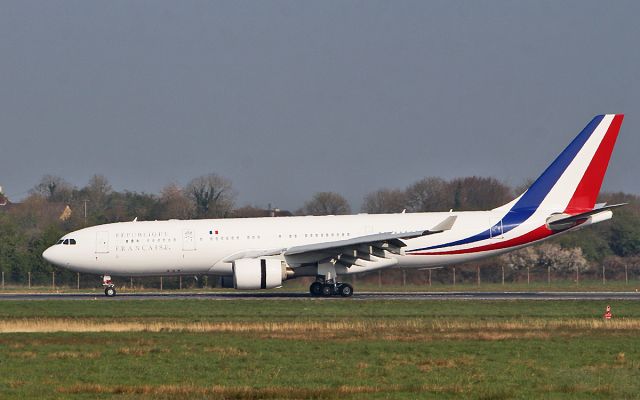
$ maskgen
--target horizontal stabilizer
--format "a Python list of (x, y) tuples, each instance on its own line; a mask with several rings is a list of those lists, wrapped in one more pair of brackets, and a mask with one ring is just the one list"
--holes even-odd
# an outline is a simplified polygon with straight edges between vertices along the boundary
[(560, 230), (564, 230), (572, 227), (579, 223), (583, 222), (593, 215), (616, 208), (629, 204), (627, 203), (620, 203), (622, 204), (607, 205), (609, 206), (604, 205), (600, 207), (595, 208), (592, 210), (582, 213), (574, 215), (559, 214), (552, 216), (547, 220), (547, 224), (550, 229), (555, 231)]

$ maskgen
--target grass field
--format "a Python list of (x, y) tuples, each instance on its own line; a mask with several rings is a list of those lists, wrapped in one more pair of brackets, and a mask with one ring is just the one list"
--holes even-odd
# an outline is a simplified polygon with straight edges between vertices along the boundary
[(66, 301), (0, 301), (0, 399), (45, 398), (85, 399), (105, 398), (230, 398), (330, 398), (467, 398), (490, 399), (523, 398), (639, 398), (640, 387), (640, 301), (617, 301), (612, 304), (615, 319), (604, 322), (601, 317), (606, 303), (599, 301), (512, 301), (490, 302), (450, 301), (365, 301), (333, 299), (211, 301), (207, 300), (134, 300), (112, 301), (103, 299)]
[[(631, 292), (640, 291), (640, 280), (634, 279), (628, 281), (620, 280), (610, 280), (605, 283), (600, 280), (583, 280), (578, 283), (572, 280), (554, 280), (549, 283), (545, 280), (532, 280), (529, 284), (525, 282), (505, 282), (505, 284), (488, 282), (483, 282), (479, 285), (474, 282), (457, 283), (457, 284), (435, 282), (431, 285), (410, 283), (406, 285), (385, 283), (381, 285), (364, 281), (351, 280), (357, 292), (369, 291), (382, 292), (396, 291), (423, 292), (436, 291), (440, 292), (461, 291), (513, 291), (518, 292), (543, 291), (561, 291), (565, 292), (600, 291)], [(76, 287), (59, 286), (54, 289), (50, 286), (34, 286), (30, 288), (20, 285), (7, 285), (0, 293), (15, 293), (36, 292), (40, 293), (65, 292), (74, 293), (79, 291)], [(275, 292), (281, 291), (288, 292), (307, 292), (310, 280), (299, 279), (284, 282), (283, 288), (271, 289)], [(152, 287), (142, 288), (135, 285), (133, 289), (126, 283), (117, 287), (119, 293), (159, 291), (159, 287)], [(92, 287), (81, 287), (80, 292), (86, 293), (91, 292), (98, 294), (104, 292), (97, 278)], [(221, 291), (228, 291), (234, 289), (192, 288), (186, 288), (186, 282), (184, 292)], [(175, 287), (178, 277), (164, 278), (167, 285), (172, 278)], [(179, 289), (168, 289), (164, 291), (176, 291)]]

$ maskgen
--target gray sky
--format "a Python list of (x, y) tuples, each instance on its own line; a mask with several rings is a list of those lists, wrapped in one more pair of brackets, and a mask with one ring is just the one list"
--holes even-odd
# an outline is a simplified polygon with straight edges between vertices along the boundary
[(158, 193), (167, 183), (185, 184), (198, 175), (215, 172), (231, 179), (238, 194), (238, 203), (296, 209), (316, 191), (336, 191), (346, 196), (357, 210), (365, 193), (385, 187), (404, 187), (423, 177), (493, 176), (515, 186), (539, 174), (596, 113), (627, 113), (603, 189), (640, 193), (638, 150), (640, 53), (638, 49), (640, 2), (577, 1), (573, 2), (335, 1), (19, 1), (0, 1), (0, 182), (11, 199), (19, 199), (46, 174), (58, 175), (82, 187), (94, 173), (104, 174), (116, 189)]

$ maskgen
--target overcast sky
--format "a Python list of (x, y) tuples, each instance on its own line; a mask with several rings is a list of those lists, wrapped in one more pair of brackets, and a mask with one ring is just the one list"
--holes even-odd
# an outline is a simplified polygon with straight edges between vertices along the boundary
[(0, 184), (11, 199), (19, 200), (46, 174), (57, 175), (80, 187), (95, 173), (106, 175), (114, 189), (157, 193), (170, 182), (183, 185), (196, 176), (214, 172), (232, 180), (240, 204), (296, 209), (316, 191), (335, 191), (345, 195), (357, 211), (365, 194), (384, 187), (402, 188), (426, 176), (493, 176), (513, 186), (538, 176), (594, 115), (610, 112), (627, 114), (603, 188), (640, 194), (639, 149), (640, 1), (612, 2), (369, 1), (20, 1), (0, 1)]

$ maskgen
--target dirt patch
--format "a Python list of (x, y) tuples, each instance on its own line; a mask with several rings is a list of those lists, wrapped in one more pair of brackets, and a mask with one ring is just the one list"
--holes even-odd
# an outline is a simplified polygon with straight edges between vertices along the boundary
[(464, 355), (466, 356), (450, 358), (431, 359), (427, 359), (417, 363), (417, 367), (424, 372), (429, 372), (435, 369), (444, 369), (457, 368), (469, 366), (473, 365), (475, 361), (473, 357)]
[(58, 352), (54, 352), (47, 355), (49, 358), (58, 359), (95, 359), (101, 356), (101, 352), (89, 352), (67, 351), (60, 351)]
[(78, 384), (67, 387), (57, 387), (56, 392), (66, 394), (82, 394), (133, 395), (160, 398), (190, 398), (196, 396), (211, 396), (235, 399), (287, 399), (316, 398), (325, 399), (340, 398), (346, 394), (363, 394), (405, 392), (414, 393), (429, 392), (458, 394), (467, 392), (468, 388), (456, 385), (449, 386), (443, 385), (402, 386), (398, 385), (372, 386), (340, 386), (336, 388), (268, 387), (263, 388), (245, 387), (228, 387), (222, 386), (200, 387), (189, 385), (161, 385), (157, 386), (143, 385), (129, 386), (119, 385), (113, 386), (94, 384)]
[(206, 347), (202, 350), (206, 353), (215, 353), (220, 355), (224, 357), (243, 357), (248, 355), (248, 352), (242, 350), (235, 347)]
[[(264, 322), (187, 322), (155, 321), (148, 322), (132, 320), (118, 321), (82, 320), (59, 318), (45, 319), (15, 319), (0, 321), (0, 333), (21, 332), (36, 332), (40, 333), (61, 332), (142, 332), (246, 333), (261, 338), (268, 338), (304, 340), (337, 340), (348, 341), (359, 340), (363, 338), (400, 341), (463, 340), (475, 340), (492, 341), (516, 339), (546, 339), (552, 337), (571, 337), (591, 334), (598, 331), (616, 332), (623, 334), (633, 333), (640, 329), (640, 320), (630, 319), (621, 319), (614, 321), (606, 321), (585, 319), (547, 320), (539, 319), (508, 321), (448, 321), (417, 319), (396, 321), (392, 320), (336, 321)], [(53, 338), (48, 340), (70, 340), (62, 338)]]

